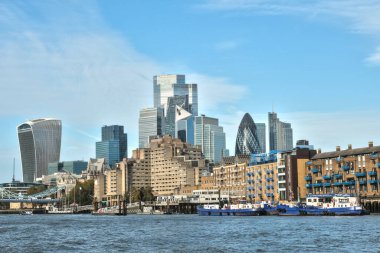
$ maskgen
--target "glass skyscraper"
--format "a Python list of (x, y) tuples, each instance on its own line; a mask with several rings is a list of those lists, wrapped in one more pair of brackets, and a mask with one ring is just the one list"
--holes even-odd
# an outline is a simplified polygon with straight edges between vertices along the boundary
[(178, 96), (177, 95), (172, 97), (168, 97), (168, 105), (166, 113), (165, 122), (165, 134), (170, 135), (175, 138), (176, 134), (175, 130), (176, 128), (176, 115), (178, 110), (177, 107), (179, 107), (187, 111), (190, 111), (190, 109), (188, 101), (188, 95)]
[(286, 123), (281, 121), (277, 118), (277, 114), (274, 112), (269, 112), (268, 114), (269, 130), (269, 146), (270, 150), (291, 150), (293, 147), (293, 131), (290, 123)]
[(56, 119), (45, 118), (43, 119), (38, 119), (25, 122), (17, 127), (20, 149), (22, 163), (23, 177), (23, 182), (34, 182), (38, 178), (42, 177), (42, 175), (48, 175), (48, 163), (54, 162), (58, 162), (60, 158), (61, 138), (62, 128), (61, 121)]
[(128, 153), (127, 146), (128, 146), (127, 135), (124, 131), (124, 126), (113, 125), (111, 126), (102, 126), (102, 141), (96, 143), (96, 158), (105, 158), (107, 163), (112, 167), (118, 162), (122, 161), (122, 159), (128, 157)]
[(142, 148), (147, 148), (149, 145), (149, 141), (150, 137), (155, 136), (161, 136), (164, 134), (165, 126), (165, 120), (164, 115), (163, 108), (145, 108), (141, 110), (140, 109), (139, 120), (139, 147)]
[(262, 152), (262, 148), (260, 145), (259, 139), (257, 135), (257, 131), (256, 126), (252, 118), (249, 113), (246, 113), (243, 117), (238, 129), (238, 131), (236, 139), (235, 151), (235, 155), (239, 155), (244, 154), (249, 155), (253, 154), (260, 153)]
[(225, 134), (222, 127), (218, 125), (218, 119), (204, 116), (206, 115), (202, 115), (200, 116), (194, 117), (194, 141), (195, 145), (198, 145), (202, 147), (202, 151), (206, 159), (210, 160), (211, 162), (218, 163), (220, 162), (224, 154), (229, 153), (226, 150), (226, 141)]
[(264, 123), (255, 123), (256, 129), (256, 131), (258, 139), (261, 149), (261, 153), (266, 153), (266, 124)]

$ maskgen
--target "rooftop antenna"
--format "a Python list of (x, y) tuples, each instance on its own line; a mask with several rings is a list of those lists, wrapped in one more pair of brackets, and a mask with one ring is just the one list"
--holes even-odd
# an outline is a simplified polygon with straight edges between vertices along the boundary
[(15, 157), (13, 160), (13, 173), (12, 182), (15, 182)]

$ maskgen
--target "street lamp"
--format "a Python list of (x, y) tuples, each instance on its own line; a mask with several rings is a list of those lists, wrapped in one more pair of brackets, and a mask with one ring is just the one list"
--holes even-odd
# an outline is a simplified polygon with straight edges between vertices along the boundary
[(80, 185), (79, 190), (80, 195), (79, 198), (80, 196), (79, 204), (81, 207), (82, 198), (81, 191), (82, 193), (82, 188)]

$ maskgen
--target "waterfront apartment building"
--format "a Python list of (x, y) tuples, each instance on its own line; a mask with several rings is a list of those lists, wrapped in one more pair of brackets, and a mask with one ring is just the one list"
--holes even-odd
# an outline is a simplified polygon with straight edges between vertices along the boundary
[(258, 139), (256, 125), (253, 120), (249, 113), (246, 113), (243, 117), (238, 129), (236, 140), (235, 151), (235, 155), (241, 155), (243, 154), (247, 155), (259, 153), (261, 152), (262, 148)]
[(168, 98), (176, 96), (188, 96), (189, 111), (192, 115), (197, 116), (198, 114), (198, 93), (197, 84), (186, 84), (185, 75), (172, 75), (158, 75), (153, 77), (154, 104), (154, 107), (159, 108), (159, 107), (163, 108), (166, 116), (168, 105)]
[(164, 109), (162, 108), (145, 108), (140, 110), (139, 117), (139, 148), (148, 148), (149, 144), (151, 138), (164, 135), (165, 128), (165, 124)]
[(269, 112), (268, 114), (269, 132), (269, 150), (291, 150), (293, 147), (293, 131), (290, 123), (286, 123), (279, 120), (277, 116), (277, 113), (273, 112)]
[(42, 119), (37, 119), (28, 121), (22, 124), (17, 127), (22, 164), (23, 178), (23, 182), (34, 182), (36, 179), (48, 174), (48, 163), (60, 161), (61, 138), (62, 126), (60, 120), (49, 118), (44, 118)]
[(373, 142), (369, 142), (368, 147), (352, 149), (352, 145), (348, 145), (348, 149), (342, 150), (338, 145), (335, 152), (319, 152), (308, 161), (306, 163), (304, 174), (305, 183), (304, 185), (306, 193), (320, 194), (341, 193), (358, 195), (365, 204), (370, 204), (369, 209), (373, 209), (372, 202), (376, 202), (378, 208), (380, 197), (379, 186), (380, 182), (379, 178), (380, 170), (380, 146), (374, 146)]
[(102, 139), (100, 142), (96, 142), (96, 158), (105, 158), (107, 163), (112, 167), (117, 163), (128, 156), (127, 147), (127, 135), (124, 131), (124, 126), (113, 125), (111, 126), (102, 126)]
[(227, 153), (226, 148), (226, 139), (225, 134), (223, 130), (223, 127), (219, 126), (219, 120), (215, 118), (207, 117), (204, 115), (194, 117), (194, 143), (202, 148), (203, 153), (206, 159), (207, 159), (211, 162), (215, 163), (219, 163), (222, 159), (223, 155)]

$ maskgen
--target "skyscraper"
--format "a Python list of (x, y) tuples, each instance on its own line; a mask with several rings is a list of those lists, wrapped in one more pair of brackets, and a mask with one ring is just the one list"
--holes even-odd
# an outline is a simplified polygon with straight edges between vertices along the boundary
[(180, 96), (188, 96), (189, 112), (196, 116), (198, 115), (198, 97), (197, 84), (186, 84), (185, 79), (185, 75), (159, 75), (153, 77), (154, 101), (154, 107), (160, 107), (164, 108), (165, 118), (167, 112), (167, 108), (169, 104), (168, 99), (169, 97)]
[(102, 126), (102, 141), (96, 143), (96, 158), (105, 158), (107, 163), (112, 167), (115, 163), (119, 162), (124, 158), (128, 158), (127, 145), (127, 135), (124, 131), (124, 126), (113, 125), (111, 126)]
[(170, 135), (174, 138), (176, 134), (175, 130), (176, 126), (176, 115), (179, 107), (187, 111), (190, 111), (190, 109), (188, 101), (188, 95), (184, 95), (182, 96), (174, 95), (176, 96), (168, 97), (168, 103), (167, 110), (165, 114), (166, 115), (165, 120), (165, 133), (166, 135)]
[(62, 130), (61, 121), (59, 120), (48, 118), (38, 119), (28, 121), (22, 124), (17, 127), (20, 149), (22, 163), (23, 177), (23, 182), (34, 182), (35, 180), (43, 175), (48, 175), (48, 163), (54, 162), (58, 162), (60, 158), (61, 138), (61, 134)]
[(218, 125), (218, 119), (204, 116), (206, 115), (202, 115), (200, 116), (194, 117), (194, 141), (195, 145), (201, 146), (205, 158), (215, 163), (219, 163), (225, 153), (229, 153), (226, 150), (226, 143), (225, 134), (222, 127)]
[(252, 118), (249, 113), (246, 113), (243, 117), (238, 129), (238, 131), (236, 139), (235, 151), (235, 155), (240, 155), (244, 154), (249, 155), (259, 153), (261, 153), (262, 149), (260, 145), (259, 138), (258, 140), (256, 126)]
[(165, 128), (165, 124), (164, 113), (162, 108), (145, 108), (141, 110), (140, 109), (139, 120), (139, 147), (142, 148), (147, 148), (149, 145), (149, 140), (151, 136), (161, 136), (164, 134)]
[(289, 150), (293, 148), (293, 131), (290, 123), (286, 123), (281, 121), (277, 118), (277, 114), (274, 112), (269, 112), (268, 114), (269, 132), (269, 144), (270, 150)]
[(258, 139), (261, 149), (260, 153), (266, 153), (266, 124), (264, 123), (255, 123), (256, 129), (256, 131)]

